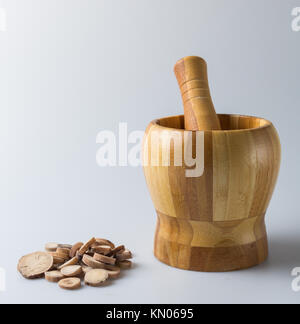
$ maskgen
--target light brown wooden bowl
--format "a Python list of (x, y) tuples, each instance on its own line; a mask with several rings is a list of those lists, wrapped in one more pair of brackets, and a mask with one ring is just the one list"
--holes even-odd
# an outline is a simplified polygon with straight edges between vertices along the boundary
[[(251, 267), (259, 264), (266, 260), (268, 253), (268, 244), (265, 223), (265, 215), (274, 190), (280, 167), (281, 153), (279, 137), (272, 123), (264, 119), (255, 117), (234, 115), (218, 115), (221, 123), (222, 131), (204, 131), (204, 172), (201, 177), (193, 178), (186, 177), (187, 166), (174, 166), (174, 151), (188, 145), (192, 145), (195, 152), (195, 143), (186, 142), (181, 145), (174, 140), (170, 150), (171, 154), (170, 166), (162, 166), (162, 155), (168, 148), (164, 141), (159, 141), (156, 148), (158, 153), (151, 152), (151, 139), (154, 132), (164, 136), (175, 131), (184, 137), (184, 116), (177, 116), (164, 118), (151, 122), (147, 129), (144, 142), (144, 171), (147, 183), (158, 217), (154, 253), (159, 260), (171, 266), (191, 270), (210, 272), (232, 271)], [(151, 158), (153, 154), (158, 154), (159, 162), (157, 166), (151, 166)]]

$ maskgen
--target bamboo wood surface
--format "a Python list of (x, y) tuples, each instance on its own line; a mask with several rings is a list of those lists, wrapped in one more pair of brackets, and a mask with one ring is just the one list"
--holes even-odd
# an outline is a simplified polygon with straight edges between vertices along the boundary
[[(159, 133), (162, 137), (169, 133), (178, 132), (184, 139), (184, 116), (179, 116), (165, 118), (151, 122), (147, 129), (144, 142), (144, 173), (156, 211), (158, 219), (155, 240), (155, 256), (161, 261), (169, 265), (184, 269), (202, 271), (215, 272), (236, 270), (251, 267), (262, 263), (268, 257), (268, 247), (265, 223), (265, 215), (274, 190), (280, 166), (281, 150), (278, 135), (273, 125), (266, 120), (260, 118), (234, 115), (219, 115), (222, 131), (204, 131), (204, 172), (201, 177), (193, 178), (187, 178), (185, 173), (188, 166), (174, 166), (174, 152), (181, 149), (184, 153), (184, 146), (192, 145), (195, 154), (195, 143), (180, 142), (172, 141), (171, 147), (166, 141), (159, 141), (157, 154), (151, 150), (152, 133)], [(165, 166), (162, 162), (162, 154), (170, 149), (170, 166)], [(151, 165), (153, 153), (158, 155), (159, 163), (155, 166)]]
[(221, 130), (220, 123), (216, 114), (210, 93), (207, 72), (207, 64), (202, 58), (194, 56), (186, 57), (178, 61), (175, 66), (174, 70), (180, 89), (184, 106), (185, 122), (185, 130)]

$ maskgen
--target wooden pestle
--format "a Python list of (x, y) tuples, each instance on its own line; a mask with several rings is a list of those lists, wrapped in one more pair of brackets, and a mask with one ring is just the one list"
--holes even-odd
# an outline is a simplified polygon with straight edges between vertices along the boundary
[(194, 56), (186, 57), (178, 61), (175, 66), (174, 70), (180, 89), (184, 105), (185, 125), (185, 129), (193, 131), (202, 130), (220, 130), (221, 126), (212, 101), (209, 88), (207, 72), (207, 65), (204, 59)]

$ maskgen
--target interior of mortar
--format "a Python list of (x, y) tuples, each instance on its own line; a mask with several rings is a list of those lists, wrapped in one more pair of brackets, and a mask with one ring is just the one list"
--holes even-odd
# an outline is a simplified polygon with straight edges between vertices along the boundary
[[(267, 120), (262, 118), (250, 116), (237, 115), (229, 114), (218, 114), (219, 119), (221, 124), (222, 131), (235, 131), (240, 130), (255, 129), (270, 126), (272, 123)], [(180, 116), (176, 116), (168, 117), (156, 120), (155, 122), (159, 125), (163, 127), (176, 129), (180, 129), (184, 130), (184, 116), (182, 115)]]

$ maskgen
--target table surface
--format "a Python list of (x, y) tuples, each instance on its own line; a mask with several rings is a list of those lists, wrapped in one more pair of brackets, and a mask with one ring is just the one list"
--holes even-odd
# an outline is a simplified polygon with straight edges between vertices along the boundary
[[(300, 255), (299, 251), (300, 241), (299, 236), (282, 232), (278, 236), (274, 231), (270, 238), (270, 256), (267, 262), (257, 267), (241, 271), (226, 273), (201, 273), (179, 270), (165, 265), (156, 260), (152, 253), (152, 245), (155, 222), (148, 221), (142, 225), (137, 222), (136, 226), (144, 229), (148, 226), (149, 230), (144, 232), (134, 230), (129, 223), (127, 229), (125, 225), (117, 226), (114, 235), (110, 237), (122, 239), (119, 243), (125, 243), (134, 253), (134, 267), (129, 270), (124, 270), (122, 276), (117, 280), (111, 281), (109, 285), (99, 288), (84, 287), (80, 290), (71, 292), (60, 289), (57, 285), (41, 279), (31, 281), (23, 279), (16, 270), (18, 257), (25, 253), (42, 249), (46, 237), (50, 238), (49, 234), (40, 232), (26, 233), (21, 231), (1, 233), (1, 240), (10, 246), (2, 250), (1, 265), (6, 271), (6, 292), (0, 292), (0, 303), (106, 303), (110, 304), (125, 303), (181, 303), (185, 304), (204, 303), (300, 303), (300, 293), (293, 292), (291, 286), (293, 278), (291, 274), (293, 268), (300, 265)], [(68, 236), (70, 243), (79, 240), (79, 234), (71, 234), (67, 235), (58, 229), (57, 238)], [(86, 232), (76, 224), (73, 229), (74, 233)], [(57, 229), (54, 222), (47, 231), (54, 233)], [(89, 238), (87, 234), (80, 237), (80, 239)]]

